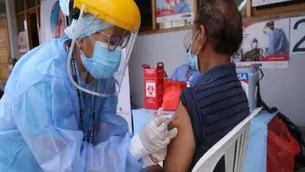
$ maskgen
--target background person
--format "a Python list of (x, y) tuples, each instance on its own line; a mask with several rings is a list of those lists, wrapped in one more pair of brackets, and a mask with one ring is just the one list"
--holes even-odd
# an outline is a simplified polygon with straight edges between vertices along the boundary
[[(10, 58), (9, 63), (9, 76), (12, 71), (14, 67), (18, 60), (14, 58)], [(0, 84), (0, 99), (1, 99), (4, 93), (5, 82), (1, 83)]]
[(241, 47), (239, 50), (232, 55), (231, 62), (234, 63), (235, 62), (239, 62), (244, 61), (243, 57), (244, 58), (243, 50)]
[(9, 73), (11, 73), (18, 60), (18, 59), (15, 58), (11, 58), (9, 64)]

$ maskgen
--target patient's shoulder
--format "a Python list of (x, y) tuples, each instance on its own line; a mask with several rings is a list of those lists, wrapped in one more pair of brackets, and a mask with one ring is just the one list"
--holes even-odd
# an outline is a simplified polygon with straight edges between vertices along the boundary
[(190, 119), (189, 114), (187, 110), (183, 104), (184, 103), (180, 102), (172, 119), (172, 121), (170, 125), (174, 127), (188, 127), (192, 125), (187, 122), (190, 121)]
[(188, 171), (188, 169), (191, 164), (193, 155), (195, 151), (195, 141), (192, 128), (192, 124), (188, 113), (186, 109), (181, 102), (180, 102), (177, 108), (176, 112), (170, 125), (170, 127), (174, 128), (174, 127), (178, 129), (178, 134), (176, 138), (171, 141), (171, 143), (168, 148), (168, 152), (165, 163), (164, 164), (164, 171), (171, 171), (180, 172)]

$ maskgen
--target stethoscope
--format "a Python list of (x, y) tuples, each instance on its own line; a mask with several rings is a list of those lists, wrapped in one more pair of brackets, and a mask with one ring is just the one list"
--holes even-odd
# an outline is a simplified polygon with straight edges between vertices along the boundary
[(185, 75), (185, 81), (188, 82), (190, 81), (192, 77), (191, 77), (193, 73), (193, 71), (190, 66), (189, 66)]
[[(88, 143), (92, 143), (94, 135), (95, 127), (95, 105), (95, 96), (92, 95), (91, 114), (90, 119), (91, 117), (91, 126), (89, 129), (87, 134), (84, 135), (88, 137), (84, 137), (83, 141), (88, 141)], [(77, 94), (79, 101), (79, 114), (80, 112), (79, 128), (84, 132), (85, 132), (84, 123), (84, 116), (83, 116), (85, 113), (85, 105), (84, 100), (83, 93), (81, 90), (77, 89)], [(80, 80), (81, 80), (77, 66), (76, 61), (74, 57), (72, 57), (71, 62), (72, 77), (76, 83), (80, 84)], [(69, 52), (70, 48), (69, 44), (66, 44), (66, 51)]]

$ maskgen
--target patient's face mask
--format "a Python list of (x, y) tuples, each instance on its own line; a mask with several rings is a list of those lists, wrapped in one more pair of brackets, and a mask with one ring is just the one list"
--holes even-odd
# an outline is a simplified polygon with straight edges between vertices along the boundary
[(87, 58), (82, 52), (81, 55), (81, 60), (84, 66), (89, 73), (96, 79), (107, 79), (113, 76), (120, 64), (121, 60), (121, 53), (122, 51), (120, 47), (116, 48), (113, 52), (108, 50), (108, 45), (102, 42), (96, 40), (95, 45), (93, 50), (93, 54), (91, 58)]
[(188, 62), (189, 64), (192, 68), (193, 69), (196, 71), (200, 72), (199, 67), (198, 59), (198, 55), (199, 51), (198, 50), (196, 54), (193, 54), (192, 50), (192, 46), (194, 41), (198, 35), (199, 33), (198, 31), (195, 36), (191, 42), (190, 46), (188, 50)]

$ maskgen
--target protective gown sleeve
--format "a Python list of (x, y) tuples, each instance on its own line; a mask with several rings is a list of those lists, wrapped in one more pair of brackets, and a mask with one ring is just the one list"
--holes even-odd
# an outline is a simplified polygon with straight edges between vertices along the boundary
[(172, 80), (178, 80), (177, 74), (178, 72), (178, 68), (176, 68), (172, 74), (171, 77)]
[(76, 111), (73, 105), (74, 100), (69, 94), (76, 92), (64, 84), (59, 78), (51, 78), (46, 77), (44, 81), (38, 82), (33, 84), (24, 91), (10, 108), (17, 127), (36, 159), (42, 169), (47, 172), (82, 172), (86, 171), (105, 172), (117, 172), (132, 171), (132, 172), (141, 171), (142, 163), (134, 159), (129, 152), (129, 147), (131, 136), (126, 132), (123, 134), (113, 135), (107, 139), (93, 146), (93, 145), (83, 141), (83, 132), (78, 129), (78, 125)]

